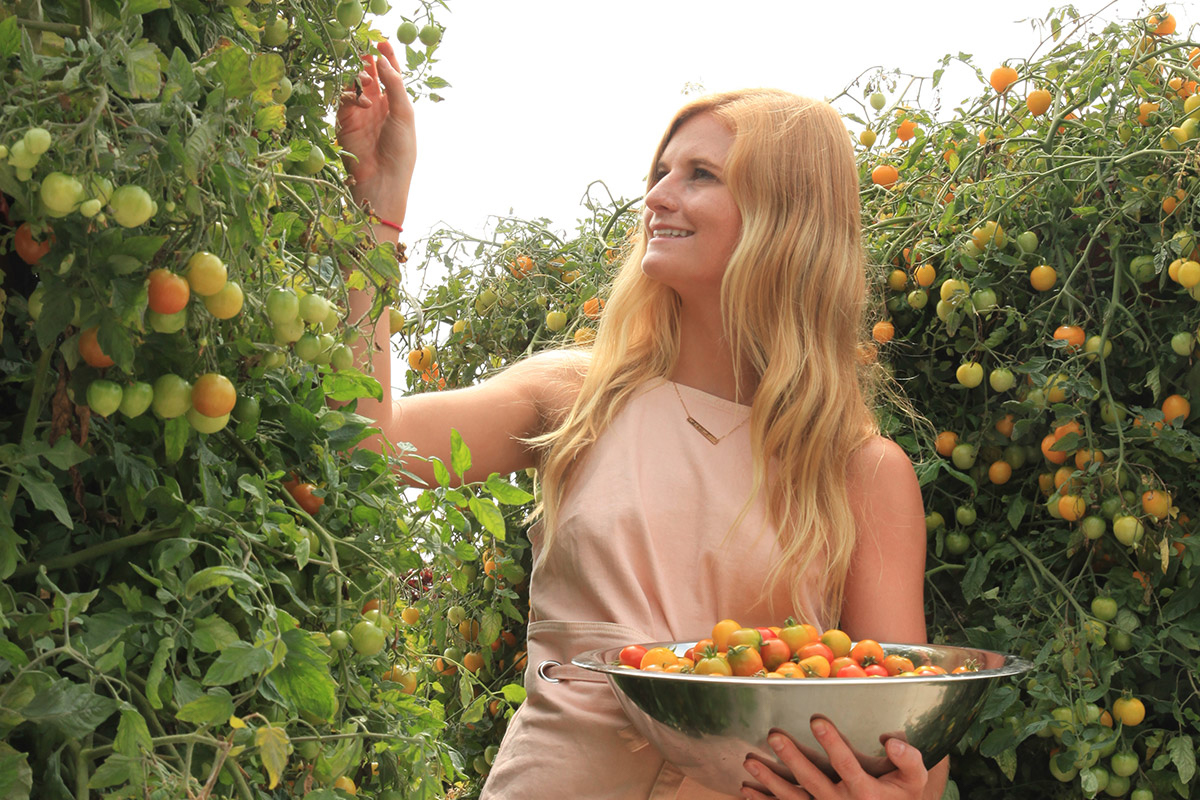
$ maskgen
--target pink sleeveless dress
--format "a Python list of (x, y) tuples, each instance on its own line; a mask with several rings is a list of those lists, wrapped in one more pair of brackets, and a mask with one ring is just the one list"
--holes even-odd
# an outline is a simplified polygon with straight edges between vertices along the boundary
[[(561, 510), (561, 526), (549, 556), (531, 575), (526, 700), (510, 722), (482, 796), (484, 800), (714, 799), (723, 797), (686, 778), (631, 727), (603, 675), (551, 683), (538, 676), (538, 666), (547, 659), (567, 664), (582, 651), (641, 642), (706, 638), (717, 621), (729, 617), (747, 626), (778, 625), (792, 612), (787, 583), (782, 580), (769, 604), (761, 591), (770, 564), (779, 554), (773, 526), (765, 525), (764, 491), (734, 534), (726, 535), (750, 493), (752, 470), (748, 424), (749, 408), (690, 387), (655, 378), (633, 395), (584, 457)], [(688, 423), (676, 387), (692, 416), (717, 437), (733, 432), (714, 446)], [(530, 532), (536, 561), (541, 543), (536, 528)]]

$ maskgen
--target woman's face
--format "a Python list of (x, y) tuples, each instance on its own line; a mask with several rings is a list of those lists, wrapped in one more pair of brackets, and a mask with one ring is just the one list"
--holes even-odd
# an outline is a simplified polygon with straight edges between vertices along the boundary
[(646, 252), (642, 261), (642, 270), (646, 275), (669, 285), (685, 298), (699, 291), (716, 297), (728, 261), (740, 237), (741, 215), (724, 180), (726, 160), (734, 139), (733, 133), (715, 115), (706, 112), (690, 118), (679, 127), (669, 141), (656, 167), (651, 188), (645, 197), (643, 217), (648, 233)]

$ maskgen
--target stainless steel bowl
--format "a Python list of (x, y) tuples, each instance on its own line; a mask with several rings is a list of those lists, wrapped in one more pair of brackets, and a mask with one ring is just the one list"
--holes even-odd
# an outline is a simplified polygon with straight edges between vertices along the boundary
[[(1014, 656), (984, 650), (938, 645), (883, 644), (885, 652), (905, 655), (916, 664), (940, 665), (948, 671), (972, 661), (980, 666), (979, 671), (957, 675), (847, 679), (771, 679), (763, 677), (729, 677), (639, 671), (619, 666), (620, 647), (589, 651), (572, 660), (576, 666), (605, 674), (631, 723), (671, 762), (693, 779), (720, 793), (737, 794), (749, 777), (742, 764), (751, 753), (791, 781), (792, 773), (773, 753), (766, 741), (768, 734), (777, 730), (789, 736), (806, 756), (834, 779), (827, 755), (811, 734), (810, 719), (823, 716), (836, 726), (868, 773), (878, 776), (894, 768), (883, 748), (888, 738), (901, 738), (922, 752), (926, 766), (933, 766), (948, 754), (974, 720), (990, 688), (1000, 680), (1030, 670), (1032, 663)], [(645, 647), (668, 646), (681, 655), (696, 642), (655, 642)]]

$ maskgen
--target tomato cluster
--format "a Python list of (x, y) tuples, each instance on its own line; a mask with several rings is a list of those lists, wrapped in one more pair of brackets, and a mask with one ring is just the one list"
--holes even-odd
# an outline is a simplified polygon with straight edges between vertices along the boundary
[(942, 666), (925, 663), (916, 666), (909, 657), (898, 653), (886, 653), (877, 641), (865, 638), (854, 643), (844, 631), (832, 628), (820, 633), (815, 626), (788, 618), (783, 626), (743, 627), (735, 620), (725, 619), (715, 624), (710, 638), (702, 639), (680, 656), (669, 646), (648, 647), (628, 644), (619, 654), (621, 667), (649, 671), (706, 675), (781, 678), (821, 678), (906, 677), (953, 674), (977, 671), (977, 666), (968, 664), (956, 667), (950, 673)]

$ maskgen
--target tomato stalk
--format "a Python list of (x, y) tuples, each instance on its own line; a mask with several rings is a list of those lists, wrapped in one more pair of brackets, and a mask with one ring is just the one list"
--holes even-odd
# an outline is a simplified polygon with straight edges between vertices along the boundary
[(32, 30), (50, 32), (77, 39), (82, 37), (82, 30), (79, 26), (65, 23), (48, 22), (41, 20), (17, 17), (17, 24), (22, 27)]
[(1015, 537), (1009, 537), (1008, 540), (1014, 547), (1031, 565), (1036, 567), (1050, 582), (1058, 588), (1076, 610), (1081, 620), (1091, 617), (1090, 613), (1082, 607), (1075, 597), (1073, 592), (1065, 586), (1061, 580), (1048, 569), (1042, 561), (1027, 548)]
[[(37, 421), (40, 417), (40, 411), (45, 390), (50, 361), (54, 350), (47, 347), (40, 357), (35, 368), (34, 383), (27, 412), (22, 431), (20, 443), (23, 450), (28, 448), (34, 436)], [(18, 474), (12, 474), (9, 479), (4, 496), (5, 510), (10, 513), (15, 502), (17, 488), (19, 484), (19, 478)]]

